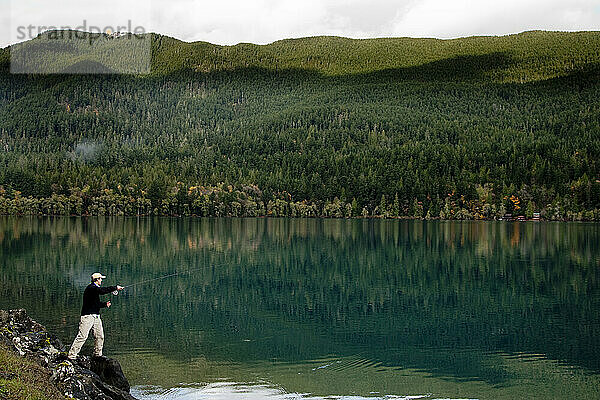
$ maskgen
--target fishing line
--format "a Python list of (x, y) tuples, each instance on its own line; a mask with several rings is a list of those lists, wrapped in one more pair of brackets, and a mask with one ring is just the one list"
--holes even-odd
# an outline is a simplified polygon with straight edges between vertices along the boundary
[[(228, 264), (226, 263), (222, 263), (220, 264), (203, 266), (203, 267), (189, 269), (184, 271), (176, 272), (155, 278), (146, 280), (123, 286), (124, 289), (147, 283), (164, 279), (197, 271), (209, 268), (219, 267)], [(111, 293), (116, 296), (117, 296), (120, 291), (116, 290)]]

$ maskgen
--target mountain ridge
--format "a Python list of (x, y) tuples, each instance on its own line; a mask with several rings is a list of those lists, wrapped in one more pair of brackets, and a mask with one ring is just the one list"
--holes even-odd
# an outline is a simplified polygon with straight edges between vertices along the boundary
[[(448, 42), (457, 41), (468, 39), (491, 38), (504, 38), (513, 37), (530, 34), (565, 34), (569, 35), (574, 34), (600, 33), (600, 31), (590, 30), (567, 31), (555, 30), (551, 30), (531, 29), (520, 32), (500, 35), (474, 35), (451, 38), (421, 37), (399, 36), (364, 38), (357, 38), (335, 35), (317, 35), (285, 38), (279, 39), (266, 43), (240, 42), (233, 44), (220, 44), (202, 40), (186, 40), (156, 32), (149, 32), (141, 35), (150, 35), (156, 37), (165, 37), (181, 43), (190, 44), (205, 44), (222, 47), (234, 47), (240, 45), (250, 45), (262, 47), (284, 42), (301, 41), (314, 39), (329, 38), (351, 41), (408, 40), (418, 40)], [(9, 45), (0, 49), (1, 50), (6, 50), (13, 46), (20, 44), (27, 41), (23, 41)], [(94, 33), (83, 31), (70, 30), (74, 32), (80, 32), (86, 34), (98, 35), (98, 33)], [(57, 29), (43, 32), (39, 35), (45, 34), (50, 31), (63, 32), (69, 31)]]
[[(187, 42), (176, 38), (154, 33), (144, 34), (152, 51), (147, 56), (143, 51), (143, 46), (139, 47), (140, 57), (151, 57), (150, 75), (167, 75), (184, 71), (192, 73), (206, 73), (248, 68), (260, 68), (270, 71), (300, 70), (309, 71), (325, 76), (341, 76), (415, 67), (455, 59), (501, 55), (510, 63), (495, 65), (480, 79), (497, 82), (529, 82), (564, 76), (583, 69), (591, 64), (600, 64), (600, 31), (563, 32), (557, 31), (527, 31), (521, 33), (502, 36), (474, 36), (452, 39), (422, 38), (375, 38), (357, 39), (334, 36), (316, 36), (278, 40), (268, 44), (239, 43), (234, 45), (219, 45), (204, 41)], [(9, 47), (0, 51), (0, 64), (9, 62)], [(40, 37), (19, 45), (26, 50)], [(113, 51), (116, 42), (106, 41), (107, 50)], [(466, 68), (462, 63), (454, 67), (450, 62), (445, 69)], [(69, 70), (68, 56), (59, 70)], [(117, 65), (107, 64), (107, 69), (118, 70)], [(480, 68), (477, 63), (469, 68)], [(60, 53), (53, 55), (63, 57)]]

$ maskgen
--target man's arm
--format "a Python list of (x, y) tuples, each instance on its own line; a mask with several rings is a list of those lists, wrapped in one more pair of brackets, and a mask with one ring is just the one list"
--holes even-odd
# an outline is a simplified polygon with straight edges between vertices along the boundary
[(110, 293), (116, 290), (117, 290), (117, 286), (109, 286), (107, 287), (99, 287), (98, 290), (99, 294), (102, 295)]

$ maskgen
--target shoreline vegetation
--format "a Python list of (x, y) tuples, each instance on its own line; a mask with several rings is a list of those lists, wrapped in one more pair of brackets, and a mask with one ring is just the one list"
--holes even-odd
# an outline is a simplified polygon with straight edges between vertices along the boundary
[(165, 193), (152, 193), (132, 187), (123, 188), (119, 186), (117, 191), (106, 189), (99, 193), (91, 193), (89, 186), (72, 189), (70, 195), (52, 193), (49, 197), (22, 196), (19, 191), (12, 191), (9, 197), (6, 190), (0, 186), (0, 215), (15, 216), (160, 216), (183, 217), (279, 217), (302, 218), (370, 218), (393, 219), (449, 220), (590, 221), (600, 221), (600, 209), (580, 209), (572, 197), (559, 198), (541, 208), (532, 200), (524, 200), (514, 195), (504, 195), (497, 200), (491, 189), (492, 185), (476, 186), (479, 199), (470, 200), (450, 192), (445, 198), (426, 199), (420, 202), (416, 197), (410, 202), (400, 200), (397, 194), (390, 200), (383, 194), (375, 207), (361, 205), (354, 197), (351, 202), (336, 197), (332, 200), (320, 201), (295, 201), (288, 192), (267, 195), (254, 185), (245, 185), (237, 187), (221, 185), (213, 187), (194, 186), (188, 187), (179, 182)]

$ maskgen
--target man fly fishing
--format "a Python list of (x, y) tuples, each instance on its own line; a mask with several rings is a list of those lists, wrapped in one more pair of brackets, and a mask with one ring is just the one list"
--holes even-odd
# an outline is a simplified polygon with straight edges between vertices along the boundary
[(91, 330), (94, 336), (95, 342), (94, 356), (102, 356), (104, 337), (102, 322), (100, 318), (100, 308), (108, 308), (112, 305), (110, 301), (104, 302), (100, 302), (100, 295), (104, 295), (117, 290), (120, 291), (125, 288), (119, 285), (106, 287), (101, 287), (102, 281), (106, 277), (99, 273), (94, 273), (91, 277), (91, 282), (86, 288), (83, 295), (83, 303), (82, 307), (78, 333), (69, 351), (68, 357), (71, 361), (76, 359)]

